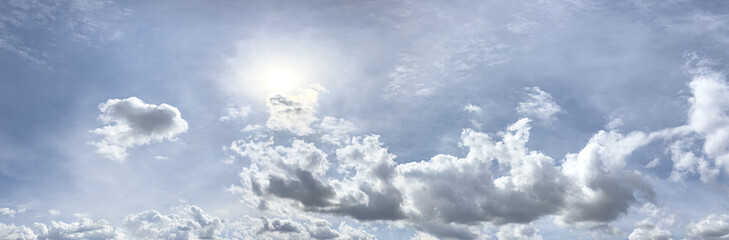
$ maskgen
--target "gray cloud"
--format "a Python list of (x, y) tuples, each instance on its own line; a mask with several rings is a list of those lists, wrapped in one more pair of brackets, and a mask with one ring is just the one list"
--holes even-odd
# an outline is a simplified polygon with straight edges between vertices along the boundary
[[(605, 227), (628, 211), (631, 205), (642, 200), (653, 201), (655, 196), (652, 188), (637, 172), (625, 170), (625, 158), (638, 148), (650, 142), (653, 136), (637, 131), (626, 135), (615, 132), (598, 132), (579, 153), (568, 155), (561, 167), (550, 157), (526, 147), (530, 133), (529, 118), (518, 121), (499, 134), (500, 140), (496, 141), (488, 134), (466, 129), (461, 136), (461, 145), (468, 150), (464, 158), (441, 154), (426, 161), (398, 164), (376, 136), (354, 137), (352, 141), (335, 151), (337, 162), (330, 162), (324, 152), (313, 145), (300, 140), (294, 140), (291, 147), (278, 146), (271, 140), (260, 142), (235, 141), (230, 148), (240, 156), (250, 160), (252, 164), (241, 171), (241, 184), (237, 190), (249, 204), (283, 214), (282, 208), (347, 216), (363, 221), (380, 220), (404, 220), (414, 227), (439, 237), (470, 239), (480, 235), (472, 226), (487, 223), (501, 225), (517, 223), (526, 224), (545, 216), (557, 216), (561, 224), (572, 227), (585, 228)], [(338, 177), (332, 178), (330, 166), (337, 166)]]
[(131, 147), (172, 139), (177, 135), (187, 131), (188, 127), (187, 122), (181, 118), (180, 111), (176, 108), (167, 104), (154, 105), (145, 103), (137, 97), (131, 97), (126, 99), (110, 99), (106, 102), (99, 105), (99, 108), (102, 113), (99, 118), (106, 126), (92, 130), (92, 132), (103, 137), (101, 140), (93, 143), (97, 148), (97, 153), (102, 156), (117, 161), (124, 161), (127, 156), (126, 150)]

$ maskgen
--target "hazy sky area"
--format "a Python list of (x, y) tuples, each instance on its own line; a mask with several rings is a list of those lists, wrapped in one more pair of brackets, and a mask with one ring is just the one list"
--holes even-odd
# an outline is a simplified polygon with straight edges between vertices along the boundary
[(652, 0), (398, 1), (210, 1), (0, 0), (0, 239), (594, 239), (729, 239), (729, 1)]

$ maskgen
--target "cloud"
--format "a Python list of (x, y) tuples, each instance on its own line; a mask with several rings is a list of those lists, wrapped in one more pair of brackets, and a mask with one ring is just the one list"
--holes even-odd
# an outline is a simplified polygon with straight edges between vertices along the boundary
[(482, 108), (476, 105), (470, 104), (466, 104), (463, 110), (468, 112), (471, 113), (481, 113), (483, 111)]
[(86, 217), (81, 217), (78, 221), (69, 223), (52, 221), (50, 225), (40, 223), (36, 223), (33, 228), (37, 229), (35, 233), (38, 237), (38, 239), (66, 239), (70, 240), (75, 239), (103, 240), (126, 239), (124, 234), (118, 229), (114, 227), (104, 219), (96, 221)]
[[(529, 119), (523, 119), (510, 126), (502, 136), (502, 141), (494, 141), (489, 135), (467, 129), (461, 135), (463, 146), (469, 148), (465, 159), (447, 155), (438, 155), (427, 161), (406, 163), (396, 167), (401, 176), (396, 183), (407, 197), (404, 203), (404, 208), (409, 209), (412, 215), (425, 220), (437, 220), (443, 223), (475, 224), (481, 222), (492, 222), (496, 224), (515, 223), (526, 223), (545, 215), (556, 213), (563, 205), (564, 197), (568, 189), (567, 179), (563, 177), (551, 158), (536, 151), (529, 152), (524, 144), (529, 140)], [(500, 168), (509, 169), (501, 176), (496, 176), (491, 169), (497, 163)]]
[(266, 232), (277, 232), (294, 233), (298, 233), (303, 231), (303, 226), (299, 223), (291, 220), (285, 219), (278, 219), (276, 218), (272, 219), (264, 218), (260, 218), (263, 222), (263, 228), (259, 231)]
[(60, 216), (61, 213), (60, 210), (55, 209), (51, 209), (47, 212), (52, 216)]
[(729, 215), (723, 214), (711, 214), (704, 217), (697, 222), (691, 222), (687, 227), (687, 236), (691, 239), (729, 239)]
[(500, 227), (496, 237), (500, 240), (541, 240), (542, 238), (538, 231), (534, 227), (530, 225), (518, 224), (508, 224)]
[(639, 210), (643, 214), (648, 215), (646, 218), (634, 224), (635, 228), (628, 237), (629, 240), (641, 240), (645, 239), (660, 240), (667, 240), (672, 239), (673, 235), (671, 231), (665, 229), (676, 224), (676, 216), (667, 212), (667, 210), (658, 207), (651, 203), (647, 203)]
[(691, 137), (677, 140), (669, 147), (671, 155), (671, 159), (673, 162), (673, 169), (668, 179), (675, 181), (683, 181), (687, 175), (699, 174), (701, 181), (706, 182), (704, 183), (712, 182), (716, 179), (720, 172), (720, 170), (713, 167), (711, 163), (702, 156), (690, 151), (693, 149), (696, 139)]
[(542, 121), (546, 124), (550, 124), (557, 119), (556, 114), (564, 111), (559, 105), (553, 101), (552, 96), (548, 93), (543, 91), (538, 87), (525, 87), (526, 95), (526, 100), (518, 104), (517, 111), (521, 116), (533, 117)]
[(714, 159), (714, 164), (718, 167), (722, 167), (725, 172), (729, 172), (729, 115), (725, 109), (729, 109), (729, 86), (726, 82), (724, 74), (711, 69), (712, 63), (705, 59), (701, 59), (693, 55), (689, 55), (689, 61), (694, 63), (696, 66), (687, 70), (687, 71), (693, 78), (689, 85), (693, 95), (689, 100), (691, 104), (688, 116), (688, 122), (687, 126), (692, 130), (704, 137), (703, 150), (707, 157)]
[[(641, 200), (653, 201), (655, 193), (639, 172), (626, 170), (626, 158), (636, 149), (651, 141), (654, 136), (637, 131), (625, 135), (615, 132), (599, 131), (578, 154), (567, 154), (563, 165), (558, 167), (551, 157), (526, 147), (529, 140), (530, 119), (524, 118), (507, 127), (506, 131), (499, 132), (500, 140), (496, 141), (488, 134), (468, 129), (462, 130), (461, 145), (468, 150), (464, 158), (439, 153), (430, 160), (398, 164), (376, 135), (357, 137), (334, 151), (337, 161), (330, 161), (327, 154), (313, 144), (294, 139), (290, 147), (276, 145), (272, 139), (264, 141), (236, 141), (229, 148), (239, 156), (250, 160), (251, 165), (241, 170), (241, 185), (232, 187), (249, 205), (285, 216), (289, 211), (317, 212), (351, 217), (362, 221), (383, 220), (387, 221), (400, 220), (417, 229), (442, 238), (472, 239), (481, 234), (475, 226), (487, 223), (498, 225), (526, 224), (545, 216), (557, 216), (562, 225), (587, 228), (604, 227), (627, 212), (631, 205)], [(527, 231), (526, 228), (510, 226), (503, 231)], [(328, 174), (336, 169), (337, 175)]]
[(101, 135), (104, 139), (92, 143), (96, 146), (98, 154), (106, 158), (117, 161), (124, 161), (127, 156), (126, 149), (136, 146), (149, 144), (151, 142), (157, 142), (165, 140), (173, 140), (176, 135), (187, 131), (188, 125), (186, 121), (181, 118), (180, 111), (176, 108), (167, 104), (154, 105), (145, 103), (137, 97), (131, 97), (126, 99), (110, 99), (106, 102), (99, 105), (100, 113), (99, 118), (105, 125), (104, 127), (95, 129), (90, 132)]
[(220, 121), (228, 121), (236, 119), (242, 119), (246, 117), (247, 117), (251, 110), (251, 106), (236, 107), (232, 105), (230, 105), (225, 108), (225, 115), (224, 115), (219, 118)]
[(633, 132), (626, 135), (615, 132), (600, 131), (590, 139), (583, 149), (578, 154), (569, 154), (565, 157), (565, 161), (562, 165), (562, 171), (577, 187), (567, 195), (567, 206), (558, 220), (562, 224), (580, 227), (595, 227), (604, 226), (627, 212), (632, 203), (636, 202), (639, 197), (652, 202), (656, 196), (649, 183), (644, 180), (639, 172), (626, 170), (626, 157), (638, 148), (648, 144), (651, 140), (650, 135), (640, 132)]
[(273, 140), (263, 142), (244, 142), (240, 141), (232, 144), (230, 148), (238, 154), (251, 160), (251, 166), (243, 169), (240, 175), (243, 186), (250, 195), (249, 202), (265, 206), (267, 196), (276, 196), (297, 201), (304, 207), (320, 207), (331, 206), (335, 194), (333, 187), (328, 184), (324, 176), (330, 165), (326, 159), (327, 155), (312, 144), (299, 140), (295, 140), (291, 147), (273, 146)]
[(63, 0), (54, 2), (34, 1), (5, 1), (0, 9), (0, 33), (0, 49), (8, 52), (22, 59), (42, 68), (51, 69), (56, 65), (53, 54), (46, 51), (47, 46), (38, 41), (31, 41), (40, 35), (52, 37), (57, 40), (64, 39), (92, 44), (112, 40), (117, 35), (121, 34), (117, 29), (110, 29), (111, 25), (104, 20), (120, 16), (120, 14), (109, 14), (111, 11), (102, 11), (116, 8), (109, 1), (97, 0)]
[(336, 118), (329, 116), (325, 116), (321, 121), (319, 127), (323, 133), (321, 137), (322, 141), (336, 145), (341, 146), (347, 142), (350, 138), (349, 134), (357, 129), (356, 128), (353, 123), (340, 118)]
[(139, 239), (217, 239), (223, 227), (223, 223), (220, 218), (209, 216), (201, 209), (194, 205), (187, 205), (177, 209), (180, 215), (172, 214), (165, 216), (154, 210), (150, 210), (135, 214), (131, 214), (125, 217), (122, 223), (132, 236)]
[[(346, 215), (360, 220), (397, 219), (404, 217), (399, 207), (401, 200), (399, 193), (391, 183), (394, 172), (394, 158), (382, 147), (375, 135), (351, 140), (352, 144), (337, 150), (337, 155), (340, 162), (340, 172), (355, 173), (353, 177), (347, 178), (344, 182), (330, 179), (325, 176), (331, 164), (327, 159), (327, 154), (310, 143), (295, 139), (290, 147), (274, 146), (272, 140), (261, 142), (236, 142), (230, 148), (243, 157), (250, 159), (251, 166), (243, 169), (240, 175), (245, 200), (255, 206), (276, 209), (293, 206), (306, 211), (325, 212), (341, 215)], [(270, 207), (271, 204), (283, 207)]]
[(272, 95), (267, 98), (267, 104), (270, 115), (266, 123), (267, 128), (276, 131), (286, 130), (297, 135), (302, 136), (311, 134), (316, 131), (310, 126), (318, 120), (315, 114), (315, 108), (318, 98), (318, 94), (315, 90), (305, 89), (302, 94), (289, 96), (282, 94), (276, 94)]
[(0, 239), (26, 240), (35, 240), (39, 238), (33, 231), (33, 230), (25, 226), (18, 226), (10, 224), (11, 225), (0, 223)]
[(0, 216), (4, 216), (13, 217), (18, 213), (23, 213), (27, 210), (24, 208), (18, 209), (4, 208), (0, 208)]

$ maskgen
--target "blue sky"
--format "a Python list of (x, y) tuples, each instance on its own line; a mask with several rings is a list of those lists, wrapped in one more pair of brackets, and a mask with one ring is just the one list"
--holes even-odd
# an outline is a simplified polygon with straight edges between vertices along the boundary
[(729, 239), (729, 177), (729, 81), (726, 76), (729, 39), (729, 4), (722, 1), (581, 0), (563, 1), (196, 1), (7, 0), (0, 3), (0, 239)]

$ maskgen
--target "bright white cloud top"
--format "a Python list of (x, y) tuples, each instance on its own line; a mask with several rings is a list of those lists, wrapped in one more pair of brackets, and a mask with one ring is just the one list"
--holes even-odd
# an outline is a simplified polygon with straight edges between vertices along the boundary
[(729, 239), (729, 100), (727, 12), (729, 3), (718, 1), (464, 1), (345, 1), (214, 1), (146, 2), (61, 0), (0, 2), (0, 147), (0, 239), (582, 239)]
[(180, 111), (175, 107), (165, 104), (157, 105), (145, 103), (137, 97), (131, 97), (126, 99), (110, 99), (106, 102), (99, 105), (99, 109), (102, 113), (98, 118), (104, 123), (109, 125), (92, 130), (93, 133), (101, 135), (104, 139), (93, 143), (97, 148), (97, 153), (107, 158), (118, 161), (124, 161), (127, 157), (127, 149), (131, 147), (148, 144), (151, 142), (175, 139), (173, 138), (178, 134), (187, 131), (188, 125), (186, 121), (182, 119)]

